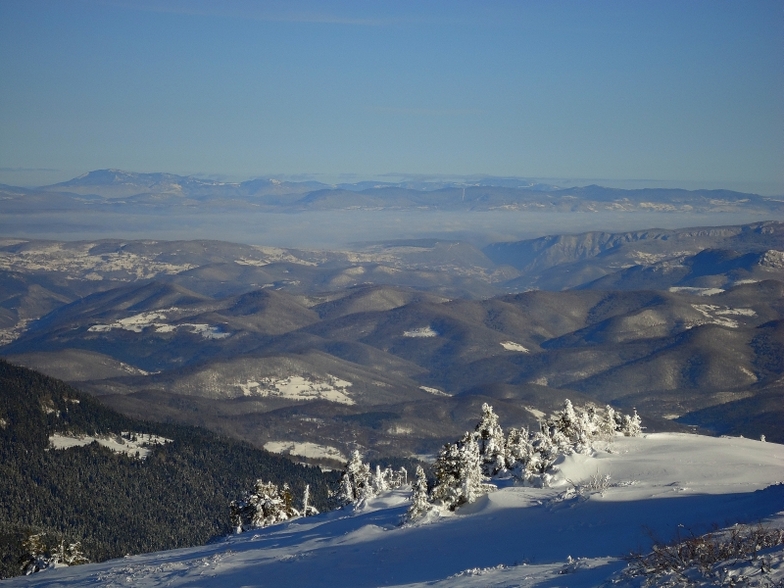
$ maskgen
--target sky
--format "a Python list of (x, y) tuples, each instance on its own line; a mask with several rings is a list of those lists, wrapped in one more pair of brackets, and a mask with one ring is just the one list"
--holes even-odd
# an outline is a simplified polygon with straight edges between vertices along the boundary
[(39, 185), (67, 179), (94, 169), (113, 168), (143, 172), (163, 171), (239, 180), (255, 177), (382, 178), (389, 174), (451, 176), (482, 174), (531, 178), (577, 178), (589, 183), (679, 184), (685, 187), (721, 187), (784, 195), (784, 4), (779, 1), (666, 0), (646, 1), (358, 1), (52, 0), (1, 0), (0, 5), (0, 184)]

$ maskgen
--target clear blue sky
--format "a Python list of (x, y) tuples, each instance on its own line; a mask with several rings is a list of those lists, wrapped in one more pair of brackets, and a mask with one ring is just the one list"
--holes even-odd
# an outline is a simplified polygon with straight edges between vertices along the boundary
[(101, 168), (223, 175), (233, 178), (288, 174), (379, 176), (390, 172), (453, 175), (482, 174), (551, 178), (671, 180), (688, 185), (750, 187), (761, 193), (784, 193), (784, 1), (696, 1), (437, 1), (279, 2), (179, 0), (0, 0), (0, 182), (22, 185), (46, 183)]

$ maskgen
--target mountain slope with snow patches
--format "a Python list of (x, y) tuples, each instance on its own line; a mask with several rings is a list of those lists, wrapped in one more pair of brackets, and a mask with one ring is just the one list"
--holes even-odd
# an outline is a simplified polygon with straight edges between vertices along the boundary
[[(588, 454), (574, 454), (562, 459), (550, 488), (519, 487), (501, 480), (500, 489), (454, 512), (431, 517), (412, 525), (401, 525), (410, 493), (401, 489), (375, 499), (357, 509), (345, 509), (229, 537), (203, 547), (148, 554), (71, 568), (61, 568), (7, 581), (8, 586), (204, 586), (312, 586), (316, 587), (411, 586), (446, 586), (464, 588), (479, 586), (567, 586), (574, 588), (603, 585), (627, 566), (623, 557), (636, 550), (649, 551), (654, 540), (669, 541), (677, 532), (698, 534), (737, 523), (763, 523), (772, 527), (784, 528), (784, 446), (741, 438), (716, 438), (662, 432), (637, 438), (618, 437)], [(778, 547), (764, 555), (771, 568), (763, 577), (752, 564), (743, 568), (760, 580), (784, 580), (784, 551)], [(609, 483), (590, 489), (589, 479), (609, 476)]]

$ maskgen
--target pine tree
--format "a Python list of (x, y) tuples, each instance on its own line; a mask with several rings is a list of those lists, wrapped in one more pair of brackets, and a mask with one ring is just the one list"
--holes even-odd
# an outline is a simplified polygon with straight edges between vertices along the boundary
[(22, 543), (24, 554), (20, 561), (22, 573), (28, 575), (41, 571), (49, 567), (51, 560), (51, 556), (45, 542), (44, 538), (46, 534), (42, 532), (28, 536)]
[(464, 503), (471, 503), (475, 501), (477, 497), (484, 493), (484, 479), (482, 458), (476, 436), (469, 433), (466, 433), (461, 441), (460, 454), (460, 475), (462, 486), (458, 506)]
[(250, 504), (250, 493), (244, 492), (242, 498), (231, 502), (229, 507), (230, 515), (230, 520), (235, 533), (239, 534), (252, 527), (252, 522), (256, 507)]
[(626, 415), (622, 415), (622, 423), (619, 431), (625, 436), (640, 436), (642, 433), (641, 420), (635, 409), (632, 416)]
[(376, 465), (375, 474), (372, 481), (372, 486), (375, 495), (386, 491), (390, 489), (389, 478), (391, 473), (389, 469), (382, 471), (380, 465)]
[(303, 501), (302, 514), (304, 517), (317, 515), (319, 512), (316, 508), (310, 505), (310, 485), (308, 484), (304, 488), (302, 503)]
[(256, 483), (254, 490), (249, 499), (248, 503), (253, 509), (253, 515), (251, 521), (252, 527), (261, 528), (287, 520), (300, 515), (293, 507), (293, 499), (287, 483), (280, 490), (276, 484), (259, 479)]
[(413, 491), (411, 500), (411, 504), (407, 512), (406, 519), (411, 522), (415, 521), (422, 517), (430, 510), (431, 506), (428, 499), (428, 492), (426, 476), (424, 470), (421, 466), (417, 466), (416, 473), (416, 478), (413, 487)]
[(480, 495), (496, 488), (492, 485), (483, 483), (485, 477), (482, 471), (482, 462), (475, 434), (467, 433), (455, 444), (446, 444), (441, 451), (434, 467), (438, 484), (433, 490), (433, 500), (440, 502), (448, 509), (453, 510), (463, 504), (472, 502)]
[(447, 443), (441, 449), (434, 465), (434, 471), (436, 478), (436, 484), (433, 489), (432, 496), (434, 502), (440, 502), (447, 508), (453, 510), (457, 504), (459, 499), (459, 495), (458, 488), (461, 482), (460, 473), (460, 455), (458, 443)]
[(359, 452), (355, 450), (342, 475), (340, 485), (338, 496), (339, 501), (343, 504), (357, 503), (373, 496), (373, 489), (369, 465), (362, 462)]
[(609, 405), (605, 405), (604, 414), (600, 424), (600, 430), (605, 438), (610, 438), (615, 435), (617, 423), (616, 422), (616, 411)]
[(525, 477), (525, 473), (535, 452), (530, 440), (529, 432), (527, 428), (513, 428), (509, 430), (508, 437), (506, 441), (506, 468), (509, 470), (517, 470), (520, 477)]
[(27, 575), (41, 571), (54, 566), (71, 566), (84, 564), (90, 562), (83, 554), (81, 542), (67, 543), (63, 537), (59, 542), (50, 547), (51, 541), (47, 546), (46, 532), (29, 535), (22, 543), (23, 548), (25, 552), (20, 561), (22, 573)]
[(504, 433), (498, 422), (498, 418), (489, 404), (485, 403), (482, 406), (482, 415), (480, 420), (475, 429), (482, 463), (482, 469), (485, 475), (492, 476), (504, 469), (506, 465), (505, 452), (505, 444)]

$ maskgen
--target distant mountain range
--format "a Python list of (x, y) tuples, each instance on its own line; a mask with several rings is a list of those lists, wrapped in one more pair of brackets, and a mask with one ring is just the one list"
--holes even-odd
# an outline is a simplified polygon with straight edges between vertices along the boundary
[(483, 402), (494, 404), (510, 425), (536, 426), (539, 411), (554, 409), (566, 398), (638, 408), (650, 430), (701, 430), (784, 440), (784, 222), (764, 222), (738, 226), (553, 236), (477, 248), (467, 243), (423, 239), (373, 243), (353, 251), (311, 251), (258, 247), (211, 241), (117, 241), (63, 242), (12, 240), (0, 241), (0, 316), (5, 344), (0, 351), (8, 359), (74, 383), (126, 414), (199, 425), (334, 468), (355, 447), (375, 457), (427, 455), (471, 426)]
[(17, 213), (27, 210), (83, 210), (96, 208), (114, 211), (137, 211), (205, 207), (224, 209), (281, 211), (411, 209), (453, 211), (505, 210), (575, 212), (615, 212), (648, 211), (694, 213), (743, 211), (779, 215), (784, 211), (784, 198), (774, 198), (723, 190), (646, 189), (628, 190), (592, 186), (563, 188), (504, 178), (486, 178), (471, 182), (443, 182), (413, 181), (393, 183), (365, 182), (330, 185), (312, 181), (295, 182), (272, 179), (257, 179), (237, 183), (216, 181), (164, 173), (137, 173), (110, 169), (93, 171), (68, 181), (35, 189), (0, 186), (0, 213)]

